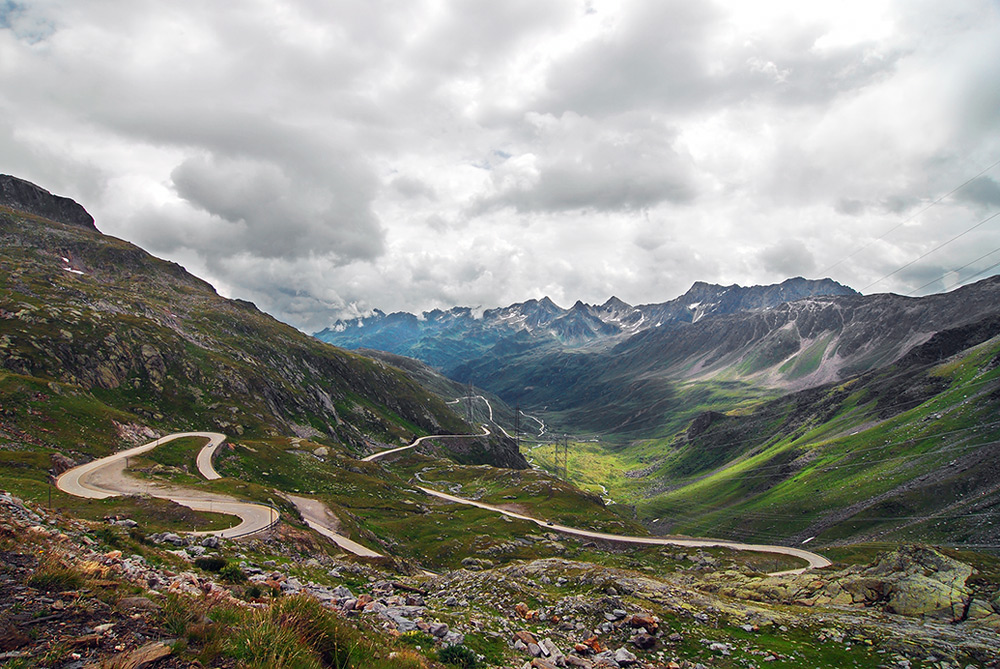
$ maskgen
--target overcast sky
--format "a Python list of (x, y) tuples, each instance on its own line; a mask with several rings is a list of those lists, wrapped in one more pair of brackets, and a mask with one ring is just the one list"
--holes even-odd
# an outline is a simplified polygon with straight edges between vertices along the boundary
[[(1000, 4), (995, 0), (717, 0), (369, 0), (363, 1), (0, 0), (0, 169), (80, 201), (96, 218), (99, 229), (184, 265), (228, 296), (240, 297), (307, 331), (317, 331), (342, 315), (463, 305), (493, 307), (547, 295), (563, 306), (615, 296), (634, 304), (671, 300), (696, 282), (770, 284), (791, 276), (831, 277), (864, 292), (926, 293), (947, 290), (1000, 260), (1000, 217), (990, 220), (906, 268), (907, 264), (1000, 211), (1000, 165), (1000, 117)], [(980, 176), (934, 206), (927, 206), (982, 172)]]

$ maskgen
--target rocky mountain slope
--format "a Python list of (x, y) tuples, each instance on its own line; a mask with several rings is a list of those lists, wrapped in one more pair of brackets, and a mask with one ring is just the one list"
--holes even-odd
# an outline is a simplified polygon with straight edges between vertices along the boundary
[(733, 406), (733, 397), (764, 398), (839, 381), (891, 364), (936, 335), (1000, 314), (1000, 278), (993, 277), (947, 294), (910, 298), (890, 294), (811, 297), (767, 308), (702, 318), (696, 322), (642, 331), (607, 350), (539, 350), (532, 347), (496, 349), (452, 370), (453, 378), (487, 388), (508, 402), (560, 412), (565, 423), (576, 430), (644, 436), (668, 433), (706, 408)]
[[(468, 567), (435, 575), (416, 573), (403, 561), (355, 558), (292, 524), (284, 524), (272, 535), (237, 541), (154, 533), (133, 521), (83, 522), (0, 493), (0, 650), (8, 666), (150, 667), (340, 667), (344, 669), (446, 669), (450, 667), (686, 669), (758, 666), (836, 668), (848, 666), (945, 667), (998, 667), (1000, 600), (995, 562), (910, 545), (816, 575), (768, 577), (733, 554), (660, 550), (626, 567), (555, 557), (496, 565), (477, 560)], [(565, 552), (578, 552), (573, 539), (558, 542)]]
[(794, 544), (809, 540), (829, 545), (849, 541), (919, 540), (990, 547), (1000, 541), (997, 510), (1000, 506), (1000, 479), (994, 467), (1000, 441), (1000, 317), (993, 315), (969, 324), (943, 330), (893, 364), (840, 382), (805, 390), (737, 410), (703, 413), (670, 440), (655, 440), (637, 448), (647, 464), (628, 480), (644, 489), (637, 504), (664, 531), (728, 533), (727, 536), (780, 536)]
[[(159, 260), (131, 244), (101, 234), (81, 206), (12, 177), (0, 178), (3, 202), (0, 211), (0, 361), (0, 389), (6, 407), (29, 401), (50, 423), (40, 435), (31, 414), (6, 410), (0, 428), (61, 446), (109, 449), (127, 424), (166, 429), (213, 429), (250, 437), (289, 435), (309, 437), (359, 453), (405, 443), (417, 434), (476, 432), (437, 398), (429, 394), (400, 371), (385, 364), (323, 344), (266, 315), (247, 302), (220, 298), (212, 287), (175, 264)], [(525, 466), (508, 442), (494, 439), (481, 455), (487, 463), (495, 451), (498, 461)]]

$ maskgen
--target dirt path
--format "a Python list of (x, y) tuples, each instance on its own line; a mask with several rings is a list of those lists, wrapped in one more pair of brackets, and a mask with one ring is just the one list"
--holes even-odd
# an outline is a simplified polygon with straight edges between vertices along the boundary
[(336, 532), (339, 527), (339, 519), (330, 511), (326, 505), (317, 500), (284, 493), (285, 498), (294, 504), (308, 526), (329, 539), (345, 550), (356, 555), (367, 557), (383, 557), (383, 555), (368, 548)]

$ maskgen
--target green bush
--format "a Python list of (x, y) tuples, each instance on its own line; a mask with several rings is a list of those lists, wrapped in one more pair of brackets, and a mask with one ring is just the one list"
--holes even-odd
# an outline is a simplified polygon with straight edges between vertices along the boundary
[(273, 619), (269, 612), (265, 610), (253, 614), (227, 636), (224, 646), (225, 654), (236, 661), (239, 666), (251, 669), (321, 669), (323, 665), (309, 646), (303, 642), (297, 630)]
[(433, 648), (434, 644), (434, 637), (426, 633), (419, 630), (415, 630), (403, 633), (398, 638), (399, 642), (404, 645), (412, 647)]
[(125, 542), (121, 532), (117, 529), (110, 526), (102, 526), (94, 530), (95, 537), (101, 542), (111, 547), (120, 549), (125, 547)]
[(477, 665), (477, 661), (476, 654), (470, 649), (462, 645), (451, 645), (438, 652), (439, 659), (442, 663), (456, 665), (465, 669), (474, 669)]
[(227, 564), (221, 568), (218, 573), (223, 580), (230, 583), (241, 583), (246, 581), (247, 577), (241, 568), (236, 564)]
[(217, 555), (202, 555), (204, 556), (197, 557), (194, 562), (195, 566), (206, 571), (215, 572), (219, 572), (229, 564), (226, 559)]
[(160, 613), (163, 625), (172, 636), (180, 638), (187, 636), (189, 628), (199, 617), (199, 613), (190, 598), (180, 596), (174, 593), (169, 593), (163, 603)]
[(317, 601), (304, 595), (279, 599), (267, 609), (249, 612), (242, 624), (236, 625), (226, 642), (225, 653), (243, 667), (303, 669), (330, 667), (338, 669), (349, 669), (361, 649), (363, 638), (359, 630), (340, 620)]

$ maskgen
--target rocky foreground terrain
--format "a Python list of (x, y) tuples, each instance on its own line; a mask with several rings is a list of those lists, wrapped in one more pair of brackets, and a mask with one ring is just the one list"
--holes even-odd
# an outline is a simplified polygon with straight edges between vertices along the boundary
[(771, 576), (735, 567), (729, 555), (663, 550), (664, 564), (681, 564), (672, 574), (625, 570), (555, 558), (494, 566), (486, 559), (470, 558), (463, 569), (432, 575), (398, 560), (353, 558), (305, 531), (283, 524), (275, 534), (236, 541), (165, 533), (147, 534), (131, 519), (111, 518), (99, 523), (69, 519), (0, 493), (0, 661), (7, 667), (139, 667), (236, 666), (367, 667), (741, 667), (1000, 667), (1000, 599), (996, 579), (934, 549), (910, 545), (880, 556), (870, 564), (793, 576)]

